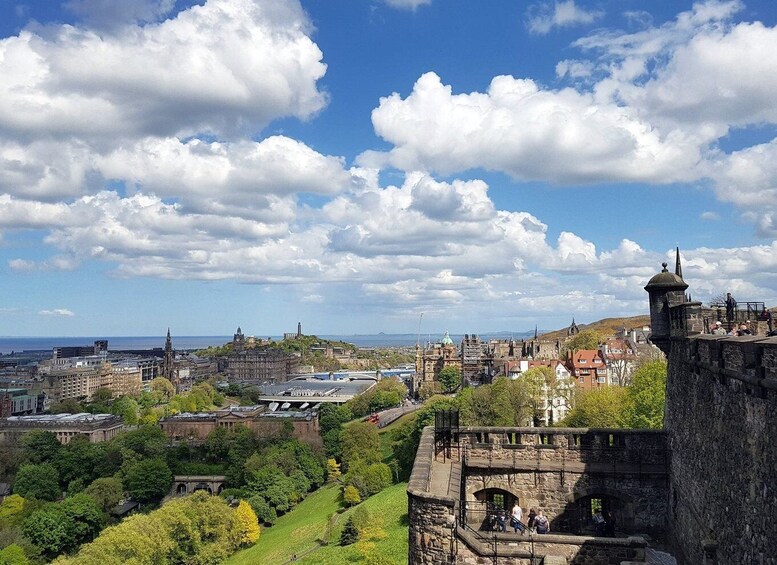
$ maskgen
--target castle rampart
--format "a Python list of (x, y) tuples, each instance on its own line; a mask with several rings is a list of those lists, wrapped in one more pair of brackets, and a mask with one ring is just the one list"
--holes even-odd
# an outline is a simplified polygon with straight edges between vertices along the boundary
[(696, 336), (671, 339), (665, 419), (671, 456), (670, 525), (678, 555), (686, 564), (707, 563), (777, 563), (777, 491), (775, 479), (777, 469), (777, 338)]
[[(664, 433), (655, 431), (555, 428), (456, 428), (452, 444), (442, 449), (434, 443), (434, 428), (424, 429), (408, 489), (410, 533), (409, 564), (451, 563), (476, 564), (487, 558), (509, 565), (529, 565), (533, 558), (561, 559), (560, 563), (619, 563), (630, 560), (643, 562), (646, 543), (641, 537), (628, 535), (628, 531), (662, 530), (665, 520), (668, 475)], [(508, 510), (517, 499), (521, 507), (543, 509), (551, 523), (551, 534), (520, 534), (494, 532), (490, 524), (494, 507)], [(595, 537), (589, 523), (591, 498), (606, 499), (617, 508), (622, 521), (618, 538)]]

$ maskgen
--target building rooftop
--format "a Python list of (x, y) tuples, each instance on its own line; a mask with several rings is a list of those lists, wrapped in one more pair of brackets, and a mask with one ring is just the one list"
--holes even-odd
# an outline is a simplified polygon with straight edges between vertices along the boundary
[(5, 419), (12, 422), (44, 423), (46, 422), (53, 423), (80, 423), (106, 421), (119, 417), (111, 414), (101, 414), (79, 413), (74, 414), (66, 413), (61, 414), (41, 414), (21, 416), (11, 416)]

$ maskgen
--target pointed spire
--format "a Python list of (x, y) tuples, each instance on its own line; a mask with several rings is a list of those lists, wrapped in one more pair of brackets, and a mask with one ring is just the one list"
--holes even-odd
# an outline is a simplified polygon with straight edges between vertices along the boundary
[(680, 246), (676, 247), (676, 261), (675, 274), (681, 278), (682, 280), (682, 269), (680, 256), (679, 247)]

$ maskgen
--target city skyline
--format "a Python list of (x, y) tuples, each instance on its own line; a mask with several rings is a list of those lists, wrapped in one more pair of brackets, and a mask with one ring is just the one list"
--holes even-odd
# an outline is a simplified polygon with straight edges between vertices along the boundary
[(647, 314), (643, 286), (680, 245), (684, 276), (700, 301), (730, 291), (738, 299), (777, 302), (777, 86), (777, 9), (768, 1), (656, 2), (627, 0), (474, 3), (466, 0), (376, 0), (365, 2), (215, 0), (31, 1), (0, 5), (0, 229), (0, 336), (158, 335), (170, 325), (174, 335), (230, 335), (238, 324), (259, 336), (303, 324), (306, 333), (325, 335), (397, 333), (422, 333), (555, 329), (605, 318)]

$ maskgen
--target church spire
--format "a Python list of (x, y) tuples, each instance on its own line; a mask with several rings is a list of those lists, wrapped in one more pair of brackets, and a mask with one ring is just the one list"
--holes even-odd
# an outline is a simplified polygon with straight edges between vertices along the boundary
[(682, 279), (683, 278), (682, 271), (681, 261), (680, 256), (679, 247), (680, 246), (676, 247), (676, 261), (675, 274), (681, 278)]

